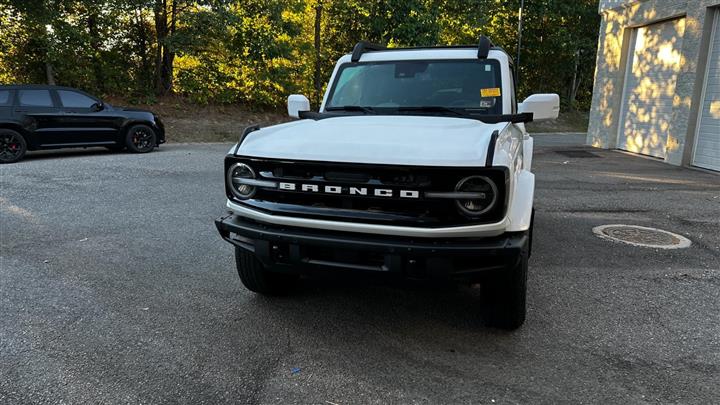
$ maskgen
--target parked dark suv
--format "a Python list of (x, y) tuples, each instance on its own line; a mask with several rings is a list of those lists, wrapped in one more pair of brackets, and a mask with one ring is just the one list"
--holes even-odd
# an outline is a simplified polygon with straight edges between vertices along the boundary
[(55, 86), (17, 85), (15, 86), (0, 86), (0, 163), (12, 163), (22, 159), (27, 150), (54, 149), (72, 147), (104, 146), (116, 150), (125, 149), (137, 153), (146, 153), (165, 142), (164, 127), (158, 116), (149, 111), (113, 107), (97, 98), (77, 89)]

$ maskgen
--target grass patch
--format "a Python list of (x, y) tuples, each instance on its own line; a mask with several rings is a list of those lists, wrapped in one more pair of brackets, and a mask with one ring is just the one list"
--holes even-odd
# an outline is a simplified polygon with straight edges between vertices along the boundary
[(252, 125), (268, 126), (292, 120), (285, 112), (273, 111), (255, 111), (245, 106), (239, 105), (209, 105), (205, 106), (194, 104), (183, 98), (170, 96), (162, 98), (153, 104), (131, 104), (124, 100), (108, 100), (114, 105), (145, 109), (152, 111), (160, 116), (166, 128), (166, 139), (170, 143), (205, 142), (236, 142), (246, 127)]
[(543, 122), (533, 122), (525, 125), (529, 133), (560, 133), (564, 132), (577, 133), (586, 133), (588, 129), (589, 117), (589, 112), (573, 111), (564, 111), (566, 112), (561, 112), (559, 118), (555, 120)]
[[(167, 141), (171, 143), (206, 142), (220, 142), (235, 143), (246, 126), (255, 125), (268, 126), (280, 123), (292, 121), (285, 111), (257, 111), (242, 105), (210, 105), (204, 106), (195, 104), (182, 97), (171, 96), (162, 98), (153, 104), (132, 104), (120, 99), (108, 100), (113, 105), (125, 106), (150, 110), (159, 115), (165, 124)], [(586, 132), (588, 124), (588, 113), (584, 112), (571, 111), (561, 113), (557, 120), (546, 122), (530, 123), (526, 125), (529, 132), (533, 133), (554, 132)]]

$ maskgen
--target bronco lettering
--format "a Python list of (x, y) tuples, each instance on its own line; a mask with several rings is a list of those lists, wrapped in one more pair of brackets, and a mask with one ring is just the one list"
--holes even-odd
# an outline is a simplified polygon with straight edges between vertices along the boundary
[(326, 193), (332, 194), (355, 195), (364, 196), (371, 195), (377, 197), (390, 198), (397, 197), (407, 199), (420, 199), (420, 191), (410, 190), (374, 189), (369, 189), (366, 187), (346, 187), (331, 185), (325, 186), (321, 189), (318, 185), (310, 184), (299, 184), (284, 182), (278, 184), (278, 189), (286, 191), (296, 191), (312, 193), (316, 193), (322, 190)]

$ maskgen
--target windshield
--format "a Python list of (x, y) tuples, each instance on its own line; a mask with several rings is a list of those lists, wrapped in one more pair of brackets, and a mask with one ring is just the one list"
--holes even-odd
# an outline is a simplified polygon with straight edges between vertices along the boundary
[(484, 114), (502, 114), (502, 97), (499, 62), (492, 60), (440, 60), (436, 61), (404, 61), (345, 64), (341, 66), (329, 95), (326, 111), (347, 109), (353, 107), (367, 110), (386, 109), (404, 111), (449, 109)]

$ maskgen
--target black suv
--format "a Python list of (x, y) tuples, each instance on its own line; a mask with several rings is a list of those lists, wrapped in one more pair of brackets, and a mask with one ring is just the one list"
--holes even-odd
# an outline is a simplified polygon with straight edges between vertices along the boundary
[(54, 86), (26, 85), (7, 86), (0, 86), (0, 163), (11, 163), (20, 161), (28, 150), (53, 149), (72, 147), (104, 146), (114, 150), (127, 149), (136, 153), (146, 153), (165, 142), (165, 133), (163, 124), (155, 114), (149, 111), (113, 107), (90, 95), (77, 89)]

